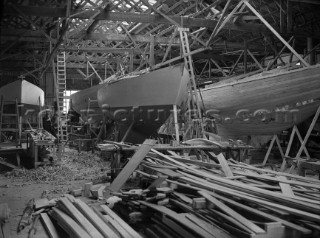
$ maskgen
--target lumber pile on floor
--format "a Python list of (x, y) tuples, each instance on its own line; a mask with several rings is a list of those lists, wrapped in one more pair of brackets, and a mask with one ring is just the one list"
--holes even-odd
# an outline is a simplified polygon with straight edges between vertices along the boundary
[[(139, 189), (121, 190), (121, 186), (124, 182), (122, 177), (121, 183), (117, 184), (120, 178), (116, 179), (106, 190), (113, 196), (119, 196), (122, 201), (117, 203), (114, 209), (131, 223), (141, 227), (146, 237), (298, 237), (317, 237), (320, 232), (320, 180), (259, 168), (231, 160), (226, 160), (222, 153), (216, 154), (207, 151), (199, 154), (203, 156), (203, 160), (194, 160), (191, 156), (179, 154), (169, 150), (160, 152), (149, 147), (143, 149), (148, 154), (143, 158), (135, 158), (137, 153), (146, 154), (137, 151), (130, 160), (130, 164), (139, 165), (135, 172), (141, 176), (141, 184)], [(132, 168), (125, 166), (123, 170), (128, 178), (128, 171), (132, 172)]]
[(81, 200), (74, 197), (72, 195), (66, 194), (65, 196), (55, 199), (55, 205), (49, 204), (51, 205), (46, 204), (42, 201), (40, 202), (44, 206), (38, 206), (35, 210), (34, 214), (39, 215), (49, 238), (61, 238), (65, 237), (80, 238), (129, 238), (133, 237), (138, 238), (142, 237), (106, 205), (97, 203), (91, 207)]

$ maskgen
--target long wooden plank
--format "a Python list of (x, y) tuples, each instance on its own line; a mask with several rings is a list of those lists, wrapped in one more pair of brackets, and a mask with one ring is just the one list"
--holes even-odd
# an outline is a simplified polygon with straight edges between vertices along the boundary
[[(287, 196), (293, 197), (295, 196), (293, 191), (290, 185), (290, 184), (285, 183), (281, 182), (279, 182), (280, 187), (283, 194)], [(278, 178), (282, 180), (287, 180), (285, 176), (279, 176)]]
[(200, 236), (205, 238), (210, 237), (217, 237), (219, 236), (214, 236), (205, 230), (191, 222), (183, 216), (171, 210), (166, 207), (157, 205), (147, 202), (143, 201), (139, 201), (139, 203), (148, 207), (163, 214), (178, 223), (181, 224), (190, 229)]
[[(186, 177), (182, 177), (184, 178), (179, 179), (189, 184), (192, 184), (196, 185), (197, 190), (199, 190), (199, 188), (204, 188), (207, 190), (211, 191), (215, 191), (229, 195), (238, 197), (247, 201), (254, 202), (258, 204), (268, 205), (268, 206), (286, 211), (293, 214), (304, 218), (313, 221), (320, 222), (320, 216), (306, 211), (304, 210), (293, 208), (288, 206), (265, 200), (255, 197), (250, 196), (249, 194), (245, 194), (238, 191), (226, 188), (212, 183), (213, 184), (206, 184), (204, 181), (202, 182), (195, 181)], [(169, 182), (174, 183), (181, 185), (185, 185), (186, 184), (178, 183), (175, 181), (169, 180)], [(191, 186), (189, 185), (186, 187), (191, 188)]]
[(191, 213), (187, 213), (186, 215), (185, 213), (185, 217), (191, 221), (204, 229), (210, 233), (215, 236), (218, 234), (218, 237), (221, 238), (230, 238), (230, 235), (220, 228), (217, 228), (218, 226), (213, 225), (202, 219), (201, 219), (197, 216)]
[(108, 215), (104, 215), (104, 217), (106, 220), (107, 221), (120, 233), (122, 237), (128, 237), (128, 238), (132, 237), (129, 232), (122, 227), (116, 220), (112, 218)]
[(94, 238), (88, 234), (78, 223), (65, 213), (58, 209), (54, 207), (53, 209), (52, 207), (52, 211), (50, 214), (59, 224), (70, 236), (70, 237), (79, 238)]
[(278, 217), (265, 212), (259, 210), (255, 208), (250, 207), (241, 203), (234, 201), (236, 200), (229, 199), (223, 196), (217, 194), (213, 192), (209, 193), (214, 197), (218, 198), (224, 202), (237, 207), (241, 209), (249, 212), (256, 215), (260, 216), (264, 218), (269, 219), (272, 221), (277, 221), (282, 223), (283, 225), (295, 230), (299, 231), (305, 234), (310, 234), (311, 232), (311, 230), (307, 229), (306, 228), (293, 223), (289, 222)]
[[(93, 206), (92, 208), (93, 210), (99, 218), (105, 222), (109, 226), (114, 230), (114, 232), (118, 234), (118, 235), (123, 237), (134, 238), (134, 237), (129, 234), (119, 223), (108, 215), (103, 215), (102, 213), (102, 209), (98, 206)], [(108, 216), (111, 219), (107, 219)], [(112, 218), (112, 222), (111, 220)]]
[(76, 199), (74, 203), (75, 205), (91, 223), (95, 226), (97, 230), (99, 230), (102, 235), (106, 238), (120, 238), (104, 221), (100, 219), (100, 218), (87, 204), (82, 201), (78, 199)]
[(162, 223), (163, 223), (168, 227), (169, 227), (173, 230), (177, 232), (180, 236), (181, 237), (196, 238), (200, 236), (195, 236), (195, 235), (190, 233), (190, 231), (185, 228), (187, 227), (182, 226), (182, 225), (171, 218), (172, 217), (163, 216), (162, 219)]
[[(218, 153), (217, 159), (218, 159), (221, 166), (221, 168), (224, 173), (226, 177), (232, 177), (233, 175), (233, 174), (229, 166), (228, 167), (228, 163), (225, 158), (223, 154), (221, 152), (219, 155)], [(209, 152), (210, 154), (213, 152)]]
[(0, 159), (0, 164), (2, 164), (13, 169), (18, 169), (20, 168), (14, 165), (1, 160)]
[(103, 237), (100, 233), (84, 216), (79, 210), (77, 210), (75, 206), (66, 198), (60, 198), (60, 199), (57, 203), (59, 207), (60, 207), (64, 210), (66, 210), (68, 214), (80, 224), (88, 233), (91, 237), (98, 238), (103, 238)]
[(152, 190), (150, 189), (154, 189), (160, 186), (168, 177), (169, 176), (159, 176), (153, 183), (149, 185), (147, 189)]
[[(240, 182), (230, 180), (209, 174), (193, 168), (186, 165), (186, 164), (179, 162), (168, 156), (154, 149), (150, 150), (157, 154), (175, 164), (180, 166), (180, 169), (187, 171), (189, 173), (208, 179), (210, 179), (216, 183), (209, 183), (213, 185), (218, 184), (222, 184), (226, 187), (235, 189), (239, 191), (243, 191), (248, 193), (266, 198), (270, 200), (276, 201), (280, 202), (289, 206), (293, 206), (300, 209), (320, 214), (320, 207), (315, 204), (312, 204), (290, 198), (281, 194), (263, 189), (244, 184)], [(203, 179), (204, 182), (207, 183), (207, 181)]]
[(60, 237), (57, 230), (49, 217), (47, 213), (40, 213), (40, 216), (42, 220), (44, 226), (46, 230), (49, 237), (52, 238), (60, 238)]
[(255, 233), (250, 229), (237, 220), (235, 219), (231, 216), (229, 216), (223, 213), (213, 209), (210, 209), (210, 212), (212, 212), (211, 216), (218, 217), (216, 216), (223, 218), (223, 221), (228, 221), (222, 223), (231, 223), (231, 225), (241, 229), (247, 233), (254, 235)]
[(183, 158), (174, 157), (172, 157), (176, 160), (180, 162), (182, 162), (188, 164), (192, 164), (197, 165), (202, 167), (211, 168), (221, 168), (221, 165), (219, 164), (209, 163), (201, 161), (195, 160), (191, 160)]
[(143, 164), (143, 167), (150, 169), (162, 174), (171, 178), (176, 178), (176, 179), (182, 176), (178, 173), (170, 169), (164, 168), (162, 168), (150, 166)]
[(255, 233), (259, 234), (261, 233), (265, 233), (265, 231), (258, 226), (253, 223), (246, 218), (241, 215), (226, 205), (204, 191), (198, 191), (198, 193), (211, 203), (215, 205), (217, 209), (219, 209), (225, 213), (229, 215), (248, 228)]
[(102, 208), (104, 212), (115, 220), (126, 230), (134, 237), (137, 238), (142, 238), (142, 236), (138, 234), (135, 230), (124, 221), (114, 212), (108, 207), (109, 206), (104, 205), (99, 206)]
[(264, 175), (256, 174), (252, 174), (246, 173), (239, 171), (234, 171), (235, 174), (243, 175), (249, 177), (257, 178), (259, 179), (263, 179), (275, 182), (284, 183), (286, 184), (297, 185), (310, 188), (320, 189), (320, 187), (319, 185), (305, 182), (299, 182), (299, 181), (283, 179), (284, 176), (280, 176), (277, 178), (272, 177)]
[(243, 169), (253, 170), (259, 172), (268, 173), (270, 174), (281, 175), (301, 181), (303, 181), (309, 183), (315, 183), (320, 185), (320, 180), (300, 176), (286, 173), (282, 172), (279, 172), (267, 169), (257, 168), (249, 165), (241, 164), (233, 164), (229, 163), (229, 166), (234, 167), (245, 168)]
[(105, 190), (106, 192), (106, 196), (111, 192), (118, 192), (120, 189), (128, 179), (135, 169), (136, 169), (147, 154), (155, 144), (156, 140), (147, 139), (144, 142), (135, 153), (133, 156), (115, 179), (108, 188), (107, 186)]

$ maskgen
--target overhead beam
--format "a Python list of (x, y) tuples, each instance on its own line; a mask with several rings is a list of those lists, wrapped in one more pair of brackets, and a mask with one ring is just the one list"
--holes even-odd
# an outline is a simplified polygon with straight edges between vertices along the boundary
[(318, 0), (289, 0), (292, 2), (304, 3), (315, 4), (320, 5), (320, 1)]
[[(120, 13), (115, 12), (102, 12), (94, 19), (99, 20), (121, 21), (132, 22), (148, 23), (153, 24), (173, 24), (162, 16), (158, 14), (133, 13), (129, 12)], [(39, 7), (27, 6), (16, 6), (13, 8), (12, 6), (5, 6), (3, 11), (7, 15), (18, 15), (14, 8), (22, 10), (24, 15), (46, 17), (65, 17), (66, 8)], [(169, 18), (176, 22), (183, 22), (183, 27), (205, 27), (210, 29), (214, 29), (216, 24), (217, 24), (217, 20), (213, 20), (201, 18), (193, 18), (181, 16), (171, 15)], [(269, 30), (263, 25), (259, 24), (241, 23), (235, 24), (231, 23), (227, 23), (225, 26), (226, 29), (232, 30), (254, 32), (264, 32)], [(83, 11), (78, 10), (74, 11), (71, 11), (70, 18), (88, 19), (98, 11), (96, 10), (91, 10)]]
[[(86, 36), (86, 32), (83, 32), (84, 40), (107, 41), (131, 41), (127, 35), (123, 34), (107, 33), (109, 34), (97, 33), (91, 33)], [(14, 40), (24, 32), (24, 30), (16, 29), (11, 29), (1, 28), (1, 42), (8, 40)], [(50, 42), (46, 38), (45, 39), (40, 31), (35, 31), (29, 30), (19, 41), (27, 41), (46, 42)], [(147, 35), (132, 35), (132, 38), (137, 42), (150, 42), (151, 37)], [(160, 37), (154, 36), (155, 43), (167, 44), (171, 39), (168, 37)], [(180, 44), (180, 39), (175, 37), (172, 41), (172, 44)], [(78, 39), (75, 37), (70, 36), (70, 34), (66, 33), (67, 39)]]
[(132, 54), (137, 54), (141, 53), (139, 51), (135, 49), (121, 48), (117, 48), (99, 47), (80, 47), (82, 48), (74, 47), (61, 47), (61, 51), (62, 50), (70, 52), (83, 52), (102, 53), (110, 53), (127, 54), (125, 53)]

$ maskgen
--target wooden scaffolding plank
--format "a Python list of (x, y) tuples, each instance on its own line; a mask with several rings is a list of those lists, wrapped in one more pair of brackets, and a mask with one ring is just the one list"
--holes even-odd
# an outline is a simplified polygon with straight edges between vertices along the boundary
[(80, 211), (76, 209), (76, 207), (72, 204), (68, 198), (59, 198), (61, 199), (57, 202), (58, 206), (67, 211), (70, 216), (74, 219), (87, 231), (90, 236), (97, 238), (103, 238), (103, 237), (100, 233), (84, 216)]
[(235, 211), (226, 205), (204, 191), (199, 191), (197, 192), (211, 203), (213, 204), (219, 209), (225, 213), (229, 215), (246, 227), (248, 228), (255, 233), (260, 234), (265, 233), (265, 230), (264, 230)]
[(75, 205), (88, 220), (95, 226), (97, 230), (99, 230), (102, 235), (107, 238), (120, 238), (101, 218), (85, 203), (78, 199), (75, 199), (74, 203)]
[(142, 236), (140, 235), (131, 227), (124, 221), (114, 212), (107, 206), (105, 205), (101, 205), (101, 207), (106, 214), (108, 215), (118, 223), (127, 231), (134, 237), (137, 238), (142, 238)]
[[(218, 159), (221, 166), (221, 168), (224, 173), (226, 177), (232, 177), (233, 175), (233, 174), (227, 162), (227, 161), (222, 153), (220, 153), (219, 155), (218, 153), (217, 159)], [(210, 153), (212, 153), (211, 151)]]
[(49, 237), (52, 238), (60, 238), (60, 237), (57, 230), (56, 229), (54, 225), (49, 217), (47, 213), (40, 213), (40, 216), (42, 220), (44, 226), (46, 230)]
[(70, 236), (70, 237), (81, 238), (92, 238), (79, 224), (68, 215), (60, 210), (54, 207), (53, 209), (52, 207), (52, 211), (50, 214), (59, 224)]

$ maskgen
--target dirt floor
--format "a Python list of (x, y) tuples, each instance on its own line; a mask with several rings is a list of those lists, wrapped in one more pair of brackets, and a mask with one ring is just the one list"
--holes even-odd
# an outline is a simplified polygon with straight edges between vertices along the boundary
[[(9, 222), (10, 222), (11, 234), (12, 238), (28, 237), (28, 232), (31, 227), (27, 227), (19, 233), (17, 233), (17, 228), (24, 209), (31, 198), (37, 199), (45, 197), (49, 199), (59, 197), (73, 189), (82, 188), (83, 184), (87, 182), (94, 182), (92, 184), (108, 182), (107, 172), (108, 172), (110, 163), (100, 156), (98, 152), (93, 153), (89, 152), (80, 152), (67, 148), (62, 158), (60, 165), (50, 165), (28, 170), (23, 168), (13, 170), (0, 168), (0, 203), (7, 203), (11, 211)], [(46, 238), (39, 233), (36, 237)]]

